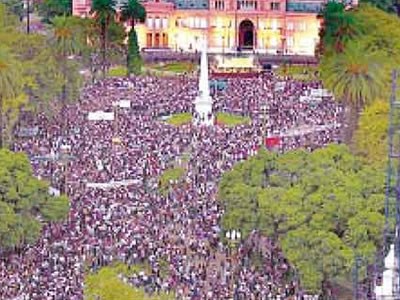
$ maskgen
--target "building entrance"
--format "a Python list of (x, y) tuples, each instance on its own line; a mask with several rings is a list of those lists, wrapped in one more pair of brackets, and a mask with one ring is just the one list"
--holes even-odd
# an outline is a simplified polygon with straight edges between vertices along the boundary
[(249, 20), (245, 20), (240, 23), (239, 30), (239, 46), (241, 49), (248, 50), (253, 50), (254, 46), (254, 27), (253, 23)]

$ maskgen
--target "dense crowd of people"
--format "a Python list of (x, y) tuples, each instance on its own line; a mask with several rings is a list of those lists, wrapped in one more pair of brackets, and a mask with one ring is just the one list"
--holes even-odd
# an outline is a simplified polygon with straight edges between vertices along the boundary
[[(235, 163), (254, 155), (264, 142), (261, 137), (275, 135), (281, 138), (276, 150), (282, 152), (302, 146), (312, 149), (339, 140), (342, 108), (331, 99), (323, 99), (317, 103), (299, 103), (299, 97), (320, 86), (318, 82), (299, 82), (270, 75), (263, 75), (255, 79), (228, 79), (226, 89), (213, 91), (214, 110), (250, 116), (253, 121), (249, 124), (230, 127), (218, 125), (206, 127), (192, 125), (172, 126), (161, 120), (162, 116), (183, 112), (193, 112), (193, 102), (197, 92), (197, 80), (181, 77), (162, 78), (146, 76), (127, 79), (106, 79), (84, 89), (78, 102), (50, 119), (42, 115), (31, 120), (22, 120), (21, 126), (39, 127), (39, 134), (19, 139), (13, 149), (27, 153), (31, 159), (35, 174), (69, 195), (71, 207), (68, 219), (62, 223), (51, 223), (45, 226), (39, 240), (34, 244), (12, 252), (0, 253), (0, 299), (59, 300), (83, 300), (85, 274), (119, 259), (129, 265), (140, 263), (149, 264), (151, 273), (138, 272), (122, 280), (132, 285), (144, 288), (149, 294), (159, 292), (174, 293), (176, 299), (247, 299), (312, 299), (307, 298), (278, 246), (256, 232), (233, 248), (222, 242), (223, 233), (219, 221), (224, 211), (217, 199), (218, 182), (224, 172), (229, 171)], [(182, 179), (172, 182), (167, 194), (157, 192), (157, 178), (164, 170), (176, 165), (185, 166), (186, 174)], [(88, 121), (88, 112), (99, 111), (114, 112), (114, 121)], [(325, 126), (323, 130), (314, 130), (288, 135), (288, 130), (306, 125), (311, 128)], [(259, 267), (250, 263), (250, 258), (257, 254), (262, 258)], [(130, 100), (130, 108), (114, 106), (119, 100)], [(104, 183), (103, 188), (92, 187), (91, 183)]]

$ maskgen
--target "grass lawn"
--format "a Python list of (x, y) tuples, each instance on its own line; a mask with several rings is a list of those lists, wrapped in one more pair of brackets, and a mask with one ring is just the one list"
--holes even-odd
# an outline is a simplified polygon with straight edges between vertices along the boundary
[(163, 65), (153, 65), (148, 67), (153, 68), (159, 71), (169, 72), (178, 73), (185, 73), (185, 72), (189, 73), (194, 71), (196, 67), (194, 64), (186, 62), (172, 62), (174, 63), (170, 63)]
[(181, 113), (177, 114), (172, 115), (172, 117), (167, 120), (167, 123), (178, 126), (192, 122), (192, 114), (190, 113)]
[(127, 70), (125, 66), (116, 66), (111, 68), (110, 68), (107, 73), (107, 76), (110, 77), (126, 77), (127, 73)]
[(217, 113), (216, 117), (217, 121), (218, 124), (222, 124), (228, 126), (234, 126), (243, 124), (247, 124), (251, 121), (249, 117), (246, 117), (235, 115), (224, 113)]
[(151, 300), (171, 300), (176, 298), (173, 294), (160, 293), (159, 295), (155, 295), (149, 296), (145, 294), (143, 289), (138, 289), (122, 281), (118, 276), (121, 274), (128, 276), (136, 272), (143, 271), (148, 274), (150, 274), (150, 269), (144, 266), (132, 266), (130, 270), (127, 265), (117, 262), (102, 268), (97, 272), (88, 274), (85, 279), (85, 299), (90, 300), (95, 300), (100, 298), (103, 300), (124, 299)]
[(275, 72), (276, 74), (282, 76), (290, 76), (294, 78), (295, 79), (308, 81), (313, 80), (318, 80), (319, 76), (314, 73), (319, 70), (317, 66), (292, 65), (283, 65), (276, 69)]
[(159, 190), (161, 194), (166, 195), (171, 184), (170, 181), (175, 181), (179, 180), (184, 177), (185, 172), (185, 168), (179, 167), (175, 167), (166, 170), (162, 173), (159, 179), (160, 181)]
[[(167, 75), (173, 73), (180, 74), (185, 72), (190, 73), (196, 69), (196, 65), (188, 62), (175, 62), (169, 63), (163, 65), (159, 64), (146, 65), (142, 67), (142, 73), (146, 71), (146, 70), (150, 72), (154, 75), (162, 76)], [(127, 73), (126, 66), (118, 65), (120, 66), (114, 66), (109, 69), (107, 73), (107, 77), (125, 77)]]

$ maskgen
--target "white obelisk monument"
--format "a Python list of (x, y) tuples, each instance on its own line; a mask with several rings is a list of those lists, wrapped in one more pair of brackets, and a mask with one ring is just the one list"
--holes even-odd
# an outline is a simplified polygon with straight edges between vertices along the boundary
[(385, 264), (384, 268), (382, 284), (381, 286), (376, 286), (375, 291), (376, 299), (380, 300), (399, 299), (395, 297), (397, 292), (395, 287), (398, 285), (398, 281), (399, 279), (396, 274), (396, 270), (395, 249), (393, 244), (392, 244), (389, 252), (385, 259), (384, 264)]
[(207, 42), (205, 37), (203, 44), (203, 47), (201, 57), (200, 71), (199, 86), (199, 93), (194, 102), (195, 106), (195, 116), (194, 120), (195, 124), (200, 125), (213, 125), (214, 121), (214, 117), (212, 114), (212, 105), (213, 101), (210, 95), (208, 69), (207, 46)]

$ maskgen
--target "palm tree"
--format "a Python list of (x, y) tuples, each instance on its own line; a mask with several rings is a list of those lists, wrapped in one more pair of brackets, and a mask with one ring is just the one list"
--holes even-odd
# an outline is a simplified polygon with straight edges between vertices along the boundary
[(356, 20), (351, 12), (346, 12), (343, 4), (331, 1), (326, 4), (323, 14), (324, 21), (321, 34), (324, 49), (329, 50), (333, 49), (337, 53), (343, 52), (344, 48), (344, 44), (355, 37), (359, 32), (359, 27), (356, 23)]
[(0, 148), (4, 147), (3, 146), (3, 126), (4, 128), (3, 119), (3, 100), (17, 97), (20, 93), (22, 89), (22, 83), (20, 66), (18, 62), (9, 52), (5, 47), (0, 47)]
[(138, 20), (143, 22), (146, 17), (146, 12), (144, 6), (137, 0), (129, 0), (123, 4), (121, 12), (121, 17), (122, 21), (130, 21), (131, 29), (129, 35), (128, 47), (127, 58), (127, 73), (128, 77), (131, 72), (140, 72), (141, 61), (135, 28), (135, 22)]
[(84, 42), (83, 43), (84, 36), (79, 23), (80, 20), (77, 20), (73, 17), (69, 17), (63, 16), (61, 17), (56, 17), (52, 20), (54, 28), (54, 40), (53, 40), (55, 47), (61, 58), (63, 62), (63, 75), (64, 81), (62, 93), (62, 97), (63, 105), (65, 105), (66, 97), (66, 85), (67, 77), (66, 79), (67, 61), (69, 56), (79, 53), (82, 50)]
[(94, 15), (96, 22), (100, 29), (101, 41), (102, 61), (103, 75), (105, 78), (106, 66), (106, 55), (107, 27), (116, 13), (116, 0), (92, 0), (91, 9), (90, 13)]
[(146, 16), (146, 12), (144, 6), (137, 0), (128, 0), (122, 5), (121, 12), (121, 17), (122, 21), (130, 21), (131, 29), (131, 31), (133, 31), (135, 26), (136, 21), (138, 20), (142, 22), (145, 20)]
[(365, 43), (358, 41), (353, 41), (349, 43), (344, 52), (323, 57), (320, 65), (321, 71), (321, 75), (324, 86), (332, 91), (337, 99), (348, 105), (350, 109), (347, 118), (348, 129), (345, 133), (345, 141), (350, 144), (353, 133), (357, 126), (360, 109), (365, 105), (370, 103), (378, 98), (385, 98), (388, 91), (389, 74), (387, 60), (385, 55), (377, 51), (372, 51), (365, 47)]

